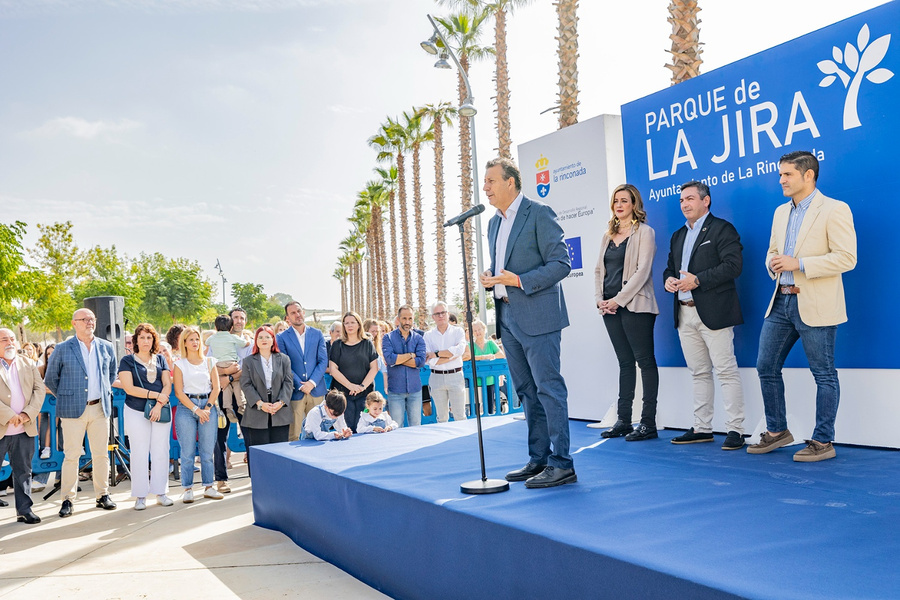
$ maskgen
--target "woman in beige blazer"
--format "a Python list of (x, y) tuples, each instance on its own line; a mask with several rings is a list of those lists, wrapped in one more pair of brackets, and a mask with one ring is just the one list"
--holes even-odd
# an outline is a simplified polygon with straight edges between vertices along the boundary
[[(619, 361), (618, 419), (613, 427), (600, 435), (605, 438), (625, 436), (626, 441), (640, 441), (658, 437), (656, 425), (656, 409), (659, 380), (654, 351), (653, 330), (658, 309), (652, 282), (652, 264), (656, 250), (654, 230), (646, 224), (646, 215), (640, 193), (633, 185), (623, 184), (616, 188), (611, 199), (612, 217), (601, 242), (601, 251), (595, 271), (596, 303)], [(636, 383), (636, 365), (640, 366), (643, 386), (643, 409), (639, 427), (632, 429), (631, 420)]]

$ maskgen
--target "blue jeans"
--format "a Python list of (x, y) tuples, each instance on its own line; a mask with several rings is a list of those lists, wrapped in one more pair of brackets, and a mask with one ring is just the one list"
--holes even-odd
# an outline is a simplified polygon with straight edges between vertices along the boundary
[(388, 411), (392, 418), (398, 423), (400, 427), (404, 427), (405, 418), (409, 420), (408, 426), (416, 426), (421, 425), (422, 411), (422, 393), (421, 388), (417, 391), (408, 393), (388, 393), (387, 404)]
[[(201, 462), (201, 480), (204, 487), (212, 486), (214, 481), (214, 471), (213, 454), (216, 442), (217, 430), (217, 410), (213, 403), (209, 420), (201, 425), (195, 413), (181, 405), (177, 407), (175, 418), (176, 434), (180, 445), (181, 475), (182, 487), (187, 490), (193, 486), (193, 461), (198, 449), (198, 433), (199, 435), (199, 454)], [(191, 399), (196, 405), (205, 405), (207, 401)]]
[(824, 443), (834, 441), (834, 424), (839, 402), (840, 390), (837, 372), (834, 363), (834, 352), (837, 326), (812, 327), (804, 324), (800, 318), (796, 295), (777, 294), (770, 313), (764, 321), (760, 336), (757, 368), (765, 409), (767, 429), (772, 433), (787, 430), (784, 383), (782, 375), (782, 369), (788, 354), (798, 338), (801, 342), (817, 386), (816, 401), (816, 426), (811, 439)]

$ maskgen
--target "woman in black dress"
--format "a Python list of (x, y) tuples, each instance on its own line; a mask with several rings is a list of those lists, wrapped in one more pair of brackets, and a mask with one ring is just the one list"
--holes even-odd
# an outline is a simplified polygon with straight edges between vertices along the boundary
[(343, 392), (347, 400), (347, 407), (344, 414), (347, 425), (354, 432), (361, 413), (365, 406), (365, 399), (368, 393), (374, 390), (374, 380), (378, 371), (378, 354), (368, 334), (363, 331), (362, 320), (357, 313), (350, 311), (343, 316), (341, 339), (332, 344), (329, 357), (329, 372), (333, 378), (331, 389)]

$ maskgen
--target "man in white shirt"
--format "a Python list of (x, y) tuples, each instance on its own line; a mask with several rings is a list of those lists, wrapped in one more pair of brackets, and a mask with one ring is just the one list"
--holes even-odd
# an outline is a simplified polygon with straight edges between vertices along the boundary
[(436, 413), (437, 423), (448, 422), (451, 411), (455, 421), (466, 420), (466, 392), (462, 358), (466, 344), (464, 331), (459, 327), (451, 326), (449, 322), (449, 313), (447, 303), (437, 302), (432, 308), (432, 316), (435, 322), (435, 327), (424, 334), (426, 346), (426, 362), (431, 368), (429, 386)]

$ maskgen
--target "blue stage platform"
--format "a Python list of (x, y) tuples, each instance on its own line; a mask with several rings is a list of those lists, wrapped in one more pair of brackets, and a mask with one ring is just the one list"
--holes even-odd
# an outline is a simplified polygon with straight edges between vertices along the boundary
[[(811, 464), (792, 463), (793, 446), (762, 456), (720, 450), (721, 443), (674, 446), (668, 440), (679, 432), (662, 432), (659, 440), (627, 444), (623, 439), (603, 440), (582, 422), (571, 422), (572, 445), (579, 482), (550, 490), (530, 490), (515, 482), (507, 493), (470, 497), (459, 492), (459, 484), (480, 477), (474, 421), (404, 429), (386, 434), (372, 434), (338, 442), (305, 441), (252, 448), (254, 514), (258, 525), (284, 532), (299, 545), (392, 597), (415, 599), (466, 598), (682, 598), (875, 599), (900, 597), (900, 454), (894, 451), (839, 446), (837, 459)], [(525, 463), (525, 423), (501, 416), (484, 419), (488, 476), (496, 478)]]

